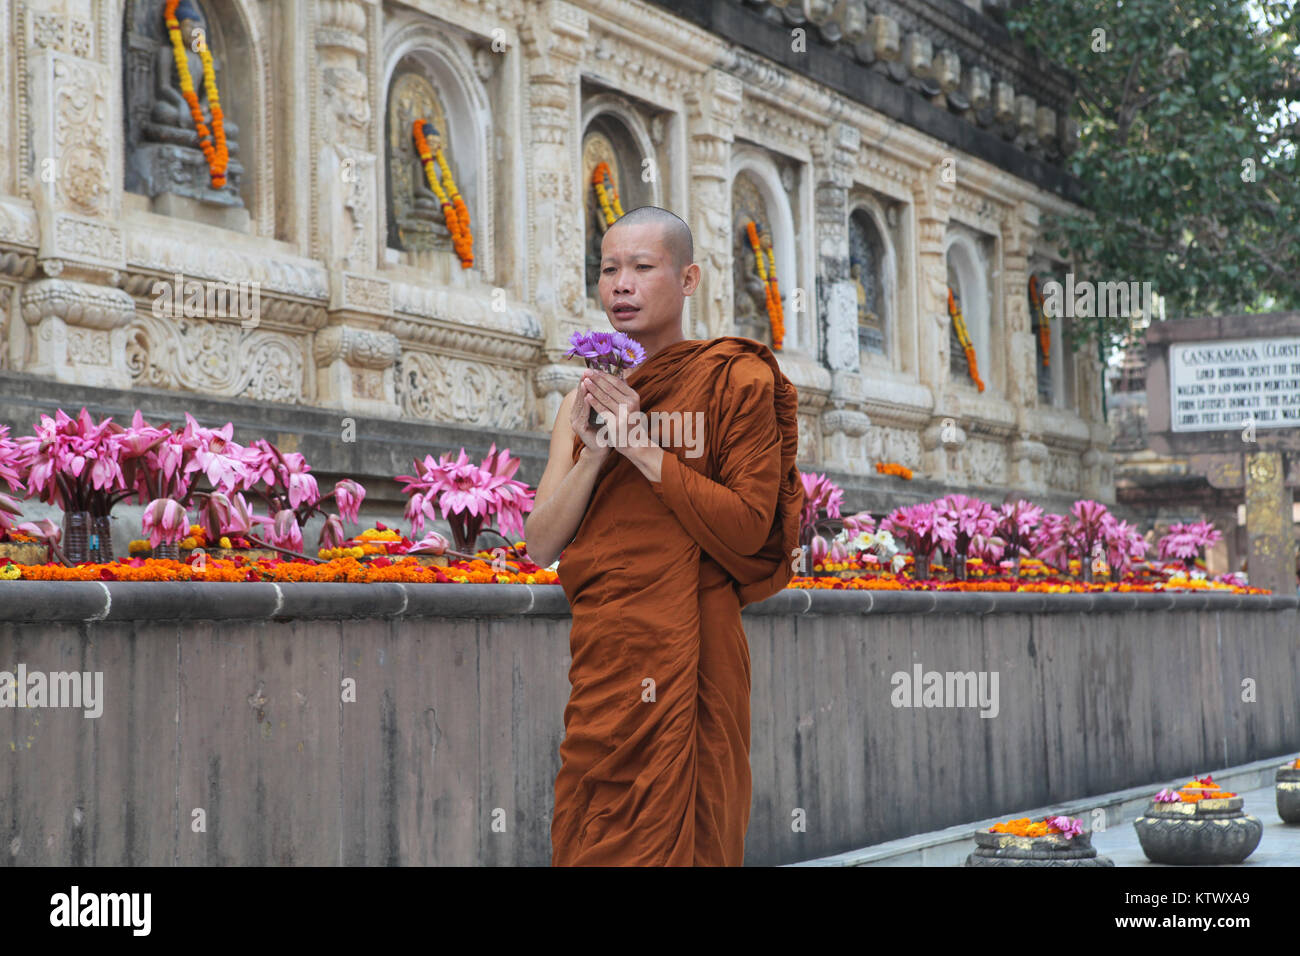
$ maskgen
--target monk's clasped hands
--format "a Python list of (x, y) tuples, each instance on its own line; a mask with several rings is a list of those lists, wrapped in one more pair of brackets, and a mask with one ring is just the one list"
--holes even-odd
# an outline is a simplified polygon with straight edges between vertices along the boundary
[(602, 425), (595, 430), (596, 444), (612, 448), (629, 459), (652, 481), (660, 481), (660, 469), (663, 453), (644, 425), (644, 415), (640, 414), (640, 401), (637, 392), (620, 377), (595, 369), (587, 369), (583, 373), (578, 391), (585, 407), (592, 408), (602, 417)]

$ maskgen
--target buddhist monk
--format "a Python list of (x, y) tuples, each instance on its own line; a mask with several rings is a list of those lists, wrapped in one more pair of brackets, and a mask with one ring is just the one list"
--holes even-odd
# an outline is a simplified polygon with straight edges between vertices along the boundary
[[(557, 572), (572, 609), (570, 685), (552, 825), (552, 865), (741, 866), (750, 807), (750, 662), (740, 609), (785, 587), (797, 561), (802, 488), (797, 469), (797, 395), (767, 346), (741, 336), (692, 341), (683, 337), (683, 303), (701, 281), (688, 225), (665, 209), (640, 206), (617, 220), (603, 236), (598, 292), (612, 326), (644, 347), (647, 359), (623, 378), (589, 368), (561, 405), (554, 424), (548, 463), (525, 528), (529, 552), (542, 565), (561, 557)], [(612, 428), (639, 413), (681, 414), (703, 424), (698, 441), (685, 441), (686, 428)], [(588, 422), (592, 408), (602, 417), (599, 428)]]

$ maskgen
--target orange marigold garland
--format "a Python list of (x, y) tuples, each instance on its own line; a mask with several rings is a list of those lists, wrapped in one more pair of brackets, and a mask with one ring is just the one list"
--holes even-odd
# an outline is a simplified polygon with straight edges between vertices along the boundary
[(199, 145), (205, 156), (209, 167), (212, 187), (218, 189), (226, 186), (226, 172), (229, 159), (224, 127), (223, 113), (220, 105), (211, 51), (201, 35), (197, 49), (203, 64), (205, 89), (212, 114), (212, 130), (206, 123), (194, 88), (178, 20), (175, 15), (180, 0), (167, 0), (164, 9), (164, 17), (173, 49), (173, 54), (182, 94), (189, 106), (199, 140)]
[(951, 288), (949, 286), (947, 298), (948, 310), (955, 330), (968, 362), (969, 374), (980, 392), (984, 391), (985, 386), (979, 374), (974, 345), (971, 339), (960, 308), (956, 301)]
[(592, 181), (602, 212), (605, 229), (624, 215), (617, 190), (613, 184), (611, 172), (607, 161), (601, 161), (593, 168)]
[(1044, 301), (1036, 274), (1029, 277), (1029, 293), (1031, 302), (1035, 311), (1038, 327), (1039, 340), (1042, 353), (1042, 364), (1044, 368), (1050, 367), (1051, 330), (1043, 309)]
[(417, 151), (423, 166), (428, 184), (439, 200), (446, 224), (451, 234), (453, 248), (461, 262), (462, 268), (470, 268), (473, 264), (473, 239), (467, 207), (458, 190), (441, 148), (435, 152), (429, 147), (428, 136), (433, 130), (432, 124), (423, 119), (416, 119), (413, 125), (413, 134)]
[(758, 273), (765, 286), (766, 308), (771, 324), (774, 350), (781, 350), (784, 336), (783, 306), (780, 296), (776, 273), (775, 255), (771, 247), (767, 251), (769, 266), (764, 260), (764, 253), (759, 240), (757, 223), (750, 219), (745, 228), (755, 256)]
[(910, 481), (913, 477), (912, 470), (898, 463), (888, 463), (878, 462), (875, 466), (878, 473), (893, 475)]

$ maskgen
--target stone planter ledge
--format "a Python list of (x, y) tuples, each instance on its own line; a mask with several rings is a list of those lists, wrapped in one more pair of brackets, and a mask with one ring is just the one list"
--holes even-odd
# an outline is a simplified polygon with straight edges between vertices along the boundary
[[(568, 617), (569, 607), (562, 589), (554, 585), (490, 584), (416, 584), (128, 582), (47, 582), (21, 581), (0, 582), (0, 622), (86, 622), (136, 620), (262, 620), (452, 617)], [(879, 614), (980, 614), (1112, 613), (1142, 611), (1264, 611), (1295, 610), (1300, 601), (1296, 596), (1193, 593), (1181, 594), (1140, 593), (1072, 594), (945, 592), (838, 591), (790, 589), (743, 609), (746, 615), (777, 616)]]

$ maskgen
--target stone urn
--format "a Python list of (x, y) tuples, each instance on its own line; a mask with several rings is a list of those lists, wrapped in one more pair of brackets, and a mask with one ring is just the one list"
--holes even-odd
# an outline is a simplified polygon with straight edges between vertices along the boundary
[(1089, 830), (1068, 839), (1062, 834), (1048, 834), (1038, 837), (1024, 837), (980, 830), (974, 833), (976, 848), (967, 858), (963, 865), (969, 867), (979, 866), (1008, 867), (1035, 866), (1070, 867), (1098, 867), (1115, 866), (1109, 858), (1099, 856), (1092, 845)]
[(1139, 842), (1147, 858), (1153, 862), (1178, 865), (1240, 864), (1257, 848), (1264, 828), (1259, 819), (1244, 813), (1242, 796), (1225, 798), (1208, 798), (1193, 802), (1170, 803), (1150, 801), (1145, 812), (1134, 821)]
[(1300, 769), (1291, 764), (1277, 769), (1275, 777), (1275, 794), (1277, 810), (1280, 817), (1285, 823), (1300, 823)]

